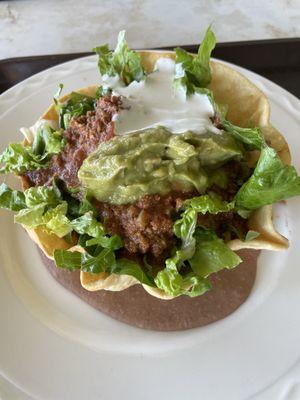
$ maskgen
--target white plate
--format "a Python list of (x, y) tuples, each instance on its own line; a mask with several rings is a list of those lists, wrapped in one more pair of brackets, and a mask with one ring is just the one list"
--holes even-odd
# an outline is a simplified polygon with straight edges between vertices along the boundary
[[(62, 287), (50, 276), (41, 262), (35, 246), (19, 226), (13, 225), (11, 213), (1, 211), (0, 269), (0, 375), (0, 397), (12, 399), (106, 399), (193, 399), (233, 400), (256, 399), (300, 399), (299, 339), (300, 335), (300, 268), (297, 248), (300, 244), (299, 200), (293, 199), (287, 203), (276, 208), (276, 222), (282, 232), (292, 239), (290, 249), (283, 253), (263, 252), (260, 257), (257, 280), (249, 300), (232, 315), (223, 320), (203, 328), (183, 332), (163, 333), (140, 330), (115, 321), (94, 310)], [(65, 63), (33, 76), (9, 90), (0, 97), (1, 149), (10, 141), (21, 140), (17, 130), (22, 126), (30, 126), (48, 106), (59, 83), (65, 83), (65, 93), (98, 81), (96, 58), (92, 56)], [(259, 86), (270, 98), (272, 113), (272, 122), (287, 137), (296, 167), (300, 170), (299, 148), (300, 142), (299, 128), (300, 102), (293, 96), (275, 84), (249, 71), (234, 66)]]

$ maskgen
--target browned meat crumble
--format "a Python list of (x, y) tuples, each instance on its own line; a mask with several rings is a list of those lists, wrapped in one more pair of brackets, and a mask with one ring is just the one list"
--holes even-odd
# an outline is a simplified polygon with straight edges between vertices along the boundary
[(104, 223), (107, 230), (110, 234), (119, 234), (123, 239), (125, 248), (131, 253), (141, 253), (143, 254), (150, 253), (157, 258), (167, 249), (171, 249), (175, 242), (175, 238), (173, 232), (173, 223), (184, 200), (193, 196), (196, 193), (183, 193), (174, 191), (165, 196), (157, 195), (148, 195), (133, 204), (119, 205), (111, 205), (107, 203), (95, 202), (95, 205), (100, 214), (100, 218)]
[(117, 113), (120, 105), (120, 98), (115, 95), (110, 97), (104, 97), (99, 99), (94, 111), (89, 111), (86, 115), (72, 119), (67, 130), (64, 133), (67, 143), (63, 150), (58, 154), (52, 157), (50, 165), (46, 168), (27, 172), (27, 178), (32, 186), (52, 185), (53, 179), (58, 178), (64, 181), (68, 188), (75, 188), (79, 187), (79, 181), (77, 175), (80, 168), (84, 160), (90, 153), (94, 151), (101, 142), (109, 140), (115, 136), (114, 127), (112, 120), (113, 115)]

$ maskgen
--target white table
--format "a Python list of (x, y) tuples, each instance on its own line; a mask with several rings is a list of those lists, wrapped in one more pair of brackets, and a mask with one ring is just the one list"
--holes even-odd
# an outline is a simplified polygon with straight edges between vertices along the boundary
[(22, 0), (18, 1), (0, 1), (0, 59), (12, 57), (42, 54), (88, 51), (98, 44), (107, 43), (114, 47), (118, 31), (126, 28), (128, 40), (132, 47), (138, 48), (180, 44), (191, 44), (199, 42), (207, 26), (212, 23), (219, 42), (245, 40), (291, 37), (300, 37), (300, 0), (200, 0), (44, 0)]

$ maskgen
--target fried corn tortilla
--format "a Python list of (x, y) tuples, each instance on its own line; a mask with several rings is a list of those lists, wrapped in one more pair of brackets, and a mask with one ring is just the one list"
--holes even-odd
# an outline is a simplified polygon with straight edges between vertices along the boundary
[[(229, 121), (242, 127), (251, 124), (260, 128), (268, 144), (275, 149), (285, 164), (290, 164), (290, 155), (287, 143), (284, 138), (270, 123), (270, 106), (264, 93), (246, 78), (226, 65), (212, 60), (211, 65), (212, 81), (209, 87), (213, 91), (216, 102), (228, 105), (227, 117)], [(249, 220), (249, 229), (259, 232), (259, 237), (247, 242), (236, 239), (226, 243), (232, 250), (253, 249), (282, 250), (288, 248), (288, 240), (277, 232), (272, 221), (272, 206), (264, 206), (253, 213)], [(105, 273), (93, 274), (81, 271), (80, 275), (81, 285), (88, 291), (106, 290), (111, 291), (121, 291), (139, 283), (135, 278), (125, 275), (118, 275)], [(67, 249), (79, 251), (77, 246), (73, 247), (64, 240), (53, 234), (49, 235), (40, 228), (30, 229), (25, 228), (29, 235), (49, 259), (53, 259), (53, 253), (55, 249)], [(147, 72), (151, 72), (157, 59), (162, 57), (175, 58), (175, 52), (147, 51), (140, 52), (143, 66)], [(168, 295), (159, 289), (143, 285), (144, 289), (153, 296), (162, 299), (172, 299), (173, 296)], [(54, 103), (49, 108), (40, 118), (56, 122), (58, 118)], [(97, 85), (76, 90), (78, 92), (90, 96), (95, 96)], [(65, 95), (60, 101), (66, 101), (70, 95)], [(23, 179), (24, 189), (26, 184)]]

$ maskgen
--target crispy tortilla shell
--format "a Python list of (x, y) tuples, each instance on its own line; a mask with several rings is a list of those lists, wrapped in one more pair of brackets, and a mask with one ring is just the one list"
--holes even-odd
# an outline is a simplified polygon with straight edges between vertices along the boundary
[[(213, 91), (216, 101), (228, 105), (228, 118), (231, 122), (241, 126), (251, 125), (260, 127), (268, 143), (275, 149), (286, 164), (290, 164), (290, 155), (287, 143), (284, 138), (270, 123), (270, 106), (264, 93), (245, 77), (224, 64), (213, 61), (211, 65), (212, 69), (212, 81), (210, 86)], [(232, 250), (251, 249), (258, 250), (262, 249), (275, 250), (282, 250), (288, 247), (288, 240), (277, 232), (272, 221), (272, 206), (265, 206), (253, 213), (249, 221), (250, 228), (261, 233), (258, 237), (248, 242), (243, 242), (237, 239), (231, 241), (227, 244)], [(108, 291), (122, 291), (139, 283), (134, 277), (104, 273), (100, 274), (92, 274), (85, 272), (81, 272), (80, 277), (81, 284), (87, 291), (98, 291), (104, 289)], [(53, 235), (49, 235), (39, 228), (34, 230), (26, 229), (30, 236), (48, 258), (53, 259), (54, 249), (59, 248), (65, 249), (71, 247), (64, 240)], [(148, 73), (152, 70), (157, 59), (162, 57), (174, 58), (174, 52), (142, 51), (141, 55), (143, 64)], [(159, 289), (143, 285), (145, 290), (154, 297), (169, 300), (173, 298)], [(53, 103), (41, 118), (48, 120), (57, 121), (58, 117)], [(76, 91), (93, 97), (98, 86), (94, 85)], [(61, 100), (66, 101), (70, 95), (65, 95)]]

